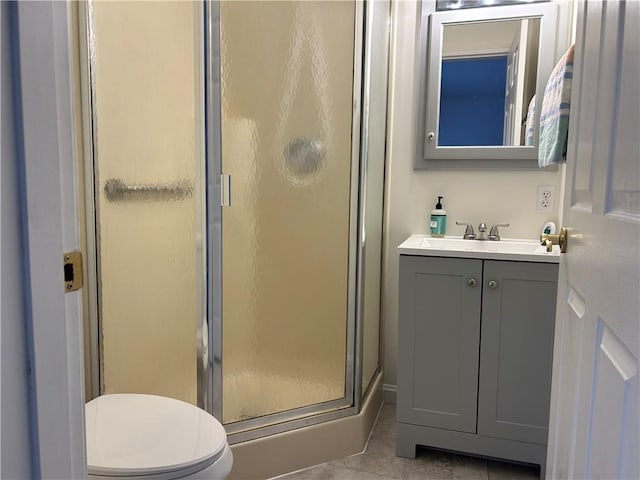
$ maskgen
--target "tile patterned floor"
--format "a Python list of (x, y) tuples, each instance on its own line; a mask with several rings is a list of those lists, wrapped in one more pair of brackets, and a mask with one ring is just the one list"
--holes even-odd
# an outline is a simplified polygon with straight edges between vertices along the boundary
[(539, 476), (538, 468), (515, 465), (419, 448), (415, 460), (395, 457), (395, 405), (385, 404), (382, 409), (369, 441), (365, 452), (279, 477), (278, 480), (439, 480), (459, 479), (464, 480), (537, 480)]

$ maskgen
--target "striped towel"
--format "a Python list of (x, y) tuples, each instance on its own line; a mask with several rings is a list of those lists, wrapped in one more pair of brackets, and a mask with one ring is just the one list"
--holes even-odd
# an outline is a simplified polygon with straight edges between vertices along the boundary
[(541, 168), (566, 161), (566, 152), (569, 120), (572, 76), (573, 72), (574, 46), (571, 46), (554, 68), (547, 83), (544, 94), (540, 118), (540, 134), (538, 159), (539, 167)]

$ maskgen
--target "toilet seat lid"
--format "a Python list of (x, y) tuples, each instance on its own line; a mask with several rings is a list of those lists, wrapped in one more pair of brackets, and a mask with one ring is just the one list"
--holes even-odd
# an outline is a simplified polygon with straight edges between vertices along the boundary
[(89, 474), (111, 476), (146, 475), (190, 469), (200, 465), (204, 468), (215, 461), (222, 453), (226, 444), (226, 433), (223, 427), (212, 415), (186, 402), (159, 396), (139, 394), (108, 394), (97, 397), (85, 405), (87, 464)]

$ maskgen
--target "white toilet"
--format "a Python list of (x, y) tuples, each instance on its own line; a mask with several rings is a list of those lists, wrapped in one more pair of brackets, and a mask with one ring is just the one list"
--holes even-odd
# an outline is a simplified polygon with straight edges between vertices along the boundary
[(88, 479), (106, 479), (167, 480), (174, 479), (205, 480), (221, 480), (226, 478), (231, 469), (233, 458), (223, 426), (210, 414), (190, 404), (177, 400), (153, 395), (133, 394), (108, 394), (97, 397), (86, 404), (85, 408)]

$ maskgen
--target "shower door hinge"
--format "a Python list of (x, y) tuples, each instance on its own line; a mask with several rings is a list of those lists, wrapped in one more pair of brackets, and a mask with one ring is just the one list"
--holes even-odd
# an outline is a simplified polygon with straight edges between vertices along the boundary
[(226, 207), (231, 207), (231, 182), (230, 175), (226, 174), (220, 174), (221, 186), (221, 206)]
[(72, 292), (80, 289), (83, 285), (82, 262), (82, 256), (81, 252), (68, 252), (63, 255), (64, 288), (66, 292)]

